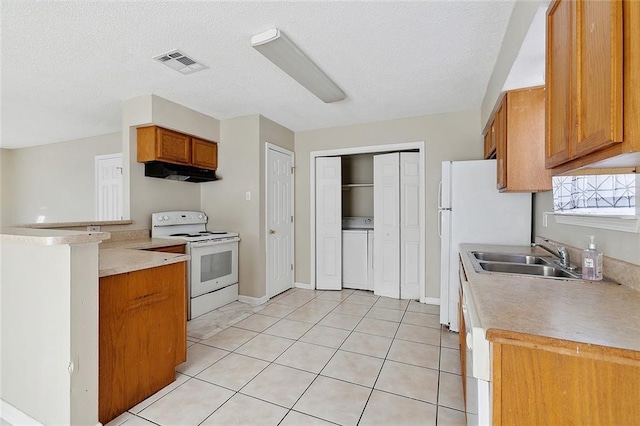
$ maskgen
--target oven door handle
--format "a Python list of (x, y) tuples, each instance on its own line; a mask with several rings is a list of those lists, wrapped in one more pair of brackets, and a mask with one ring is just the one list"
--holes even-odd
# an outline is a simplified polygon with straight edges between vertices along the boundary
[(203, 247), (220, 245), (232, 243), (240, 241), (240, 237), (233, 237), (231, 238), (219, 240), (211, 240), (207, 241), (193, 242), (189, 243), (191, 248), (198, 248)]

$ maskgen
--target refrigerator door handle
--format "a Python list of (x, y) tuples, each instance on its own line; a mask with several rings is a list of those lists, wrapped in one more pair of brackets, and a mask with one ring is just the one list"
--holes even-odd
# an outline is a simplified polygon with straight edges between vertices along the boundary
[(442, 179), (439, 183), (438, 190), (438, 209), (442, 209), (442, 188), (443, 184)]
[(443, 210), (438, 210), (438, 223), (437, 221), (438, 229), (438, 234), (440, 239), (442, 239), (442, 224), (443, 214)]

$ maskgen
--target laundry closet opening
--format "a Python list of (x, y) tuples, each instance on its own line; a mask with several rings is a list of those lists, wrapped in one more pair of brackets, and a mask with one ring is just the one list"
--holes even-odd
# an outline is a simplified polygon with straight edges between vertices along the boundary
[(425, 290), (424, 253), (425, 237), (424, 142), (316, 152), (311, 152), (311, 247), (312, 283), (316, 289), (337, 290), (344, 288), (372, 291), (376, 295), (402, 299), (424, 300)]

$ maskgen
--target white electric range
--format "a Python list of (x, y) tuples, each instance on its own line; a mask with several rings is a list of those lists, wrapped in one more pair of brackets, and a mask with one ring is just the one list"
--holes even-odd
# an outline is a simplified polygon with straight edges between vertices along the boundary
[(238, 233), (222, 231), (210, 231), (206, 229), (208, 219), (206, 213), (194, 211), (170, 211), (164, 212), (152, 213), (151, 238), (179, 239), (186, 242), (186, 253), (191, 256), (191, 260), (187, 262), (188, 300), (188, 321), (238, 299), (238, 244), (240, 240)]

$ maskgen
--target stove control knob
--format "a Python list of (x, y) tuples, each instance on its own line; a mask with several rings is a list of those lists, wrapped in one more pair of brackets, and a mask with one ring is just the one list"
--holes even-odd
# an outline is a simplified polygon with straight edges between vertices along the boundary
[(162, 220), (169, 220), (169, 217), (166, 215), (162, 217)]
[(204, 215), (203, 214), (199, 214), (198, 218), (200, 219), (204, 219)]

